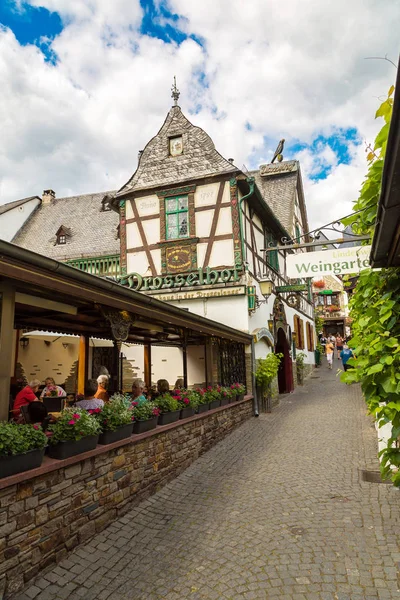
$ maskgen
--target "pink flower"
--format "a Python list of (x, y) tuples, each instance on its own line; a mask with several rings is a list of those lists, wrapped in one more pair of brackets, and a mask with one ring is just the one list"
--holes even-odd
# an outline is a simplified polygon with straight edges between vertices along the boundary
[(74, 419), (78, 420), (80, 419), (80, 415), (78, 413), (74, 413), (73, 416)]
[(182, 399), (179, 397), (181, 396), (176, 395), (172, 396), (174, 400), (180, 401), (178, 400)]
[(71, 419), (68, 423), (70, 425), (75, 425), (76, 424), (75, 420)]
[(160, 412), (161, 411), (157, 408), (154, 408), (152, 412), (153, 415), (155, 416), (159, 416)]
[(138, 401), (133, 401), (131, 405), (131, 406), (136, 407), (134, 406), (138, 406)]
[(95, 408), (93, 412), (97, 414), (101, 412), (101, 409), (99, 408)]
[(131, 420), (134, 421), (135, 420), (135, 416), (133, 415), (132, 414)]
[(212, 387), (210, 386), (206, 389), (208, 389), (208, 391), (212, 391)]
[(188, 398), (184, 398), (183, 401), (186, 405), (190, 403), (190, 400)]
[(35, 424), (34, 423), (33, 427), (35, 430), (39, 430), (39, 426)]

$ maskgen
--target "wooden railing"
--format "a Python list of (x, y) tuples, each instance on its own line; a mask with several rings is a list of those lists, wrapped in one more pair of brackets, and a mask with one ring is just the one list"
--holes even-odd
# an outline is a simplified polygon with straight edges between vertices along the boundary
[(83, 258), (67, 260), (66, 263), (82, 271), (99, 276), (119, 276), (120, 272), (120, 254), (116, 255), (112, 255), (88, 258)]

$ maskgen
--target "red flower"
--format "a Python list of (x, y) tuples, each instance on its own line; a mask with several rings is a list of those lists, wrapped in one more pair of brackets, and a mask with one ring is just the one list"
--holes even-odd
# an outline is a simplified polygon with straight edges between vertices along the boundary
[(99, 408), (95, 408), (93, 412), (97, 414), (101, 412), (101, 409)]
[(73, 414), (73, 418), (77, 420), (78, 420), (80, 419), (80, 415), (78, 413), (74, 413), (76, 414)]
[(73, 419), (69, 421), (68, 424), (71, 425), (75, 425), (76, 423)]
[(177, 395), (173, 395), (175, 396), (172, 396), (174, 400), (175, 400), (179, 401), (181, 398), (181, 397)]
[(188, 398), (184, 398), (183, 401), (186, 405), (190, 403), (190, 400)]
[(133, 415), (132, 414), (131, 420), (134, 421), (135, 420), (135, 416)]
[(138, 404), (138, 401), (133, 401), (131, 405), (132, 406), (138, 406), (139, 402)]
[(34, 423), (33, 427), (35, 430), (39, 430), (39, 426), (35, 424)]
[(152, 412), (153, 415), (155, 416), (159, 416), (160, 412), (160, 409), (156, 408), (154, 408)]

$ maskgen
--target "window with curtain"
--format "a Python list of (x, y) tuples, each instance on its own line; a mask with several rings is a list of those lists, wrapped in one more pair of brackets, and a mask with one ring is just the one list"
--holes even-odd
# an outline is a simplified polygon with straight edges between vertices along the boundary
[(178, 196), (178, 197), (165, 198), (166, 237), (167, 240), (172, 239), (176, 239), (187, 238), (189, 235), (188, 196)]

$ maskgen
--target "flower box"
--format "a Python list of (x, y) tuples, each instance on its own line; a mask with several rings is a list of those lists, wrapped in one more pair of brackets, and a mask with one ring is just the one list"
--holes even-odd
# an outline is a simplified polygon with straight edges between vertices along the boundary
[(208, 411), (209, 409), (209, 405), (208, 403), (206, 404), (202, 404), (197, 407), (197, 411), (200, 415), (200, 413), (204, 413)]
[(221, 403), (221, 400), (215, 400), (209, 403), (209, 409), (211, 410), (220, 407)]
[(43, 459), (45, 449), (43, 447), (38, 449), (34, 449), (22, 454), (4, 456), (0, 456), (0, 479), (6, 477), (22, 472), (34, 469), (40, 467)]
[(110, 430), (106, 430), (100, 434), (98, 444), (105, 445), (110, 444), (121, 440), (130, 437), (132, 433), (133, 423), (131, 423), (118, 427), (115, 431)]
[(237, 400), (235, 401), (240, 401), (244, 400), (244, 395), (245, 395), (244, 393), (242, 394), (237, 395), (235, 399)]
[(89, 435), (91, 436), (86, 436), (77, 441), (73, 440), (64, 441), (60, 441), (49, 447), (49, 457), (56, 459), (63, 460), (70, 457), (93, 450), (96, 448), (99, 439), (99, 435)]
[(225, 406), (229, 404), (232, 400), (230, 397), (223, 397), (220, 401), (220, 405), (223, 406)]
[(185, 419), (191, 417), (195, 414), (195, 409), (191, 407), (186, 407), (188, 408), (181, 409), (180, 414), (180, 419)]
[(158, 420), (158, 415), (149, 419), (137, 421), (134, 422), (133, 427), (133, 434), (140, 434), (156, 428)]
[(167, 412), (161, 413), (158, 417), (158, 425), (166, 425), (179, 420), (180, 416), (180, 410), (176, 410), (178, 411)]

